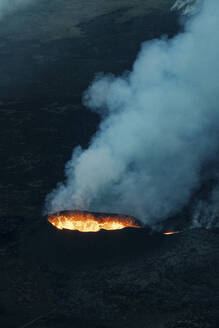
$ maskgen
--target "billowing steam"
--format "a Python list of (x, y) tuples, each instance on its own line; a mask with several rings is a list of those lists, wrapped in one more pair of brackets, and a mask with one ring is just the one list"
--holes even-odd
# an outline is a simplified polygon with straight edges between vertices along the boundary
[(176, 0), (174, 4), (171, 8), (171, 10), (179, 10), (184, 15), (192, 15), (197, 13), (199, 8), (198, 8), (201, 1), (202, 0)]
[(193, 220), (192, 223), (192, 227), (195, 228), (205, 227), (206, 228), (219, 227), (219, 185), (217, 185), (212, 191), (208, 200), (197, 200), (195, 204), (194, 205), (192, 216)]
[(131, 72), (119, 77), (99, 75), (84, 95), (84, 102), (88, 107), (102, 115), (103, 119), (98, 131), (91, 141), (89, 148), (83, 151), (80, 147), (74, 150), (72, 159), (66, 164), (66, 180), (64, 184), (60, 184), (47, 198), (47, 211), (51, 213), (75, 208), (96, 211), (123, 213), (134, 216), (148, 223), (155, 223), (164, 219), (180, 210), (189, 200), (193, 191), (198, 188), (201, 182), (200, 172), (206, 161), (214, 159), (215, 152), (219, 145), (219, 45), (219, 0), (207, 0), (202, 3), (202, 7), (198, 15), (193, 16), (185, 25), (185, 32), (170, 40), (165, 37), (159, 40), (144, 43)]
[(12, 11), (17, 9), (22, 6), (26, 5), (33, 1), (34, 0), (0, 0), (0, 18), (1, 18), (6, 14)]

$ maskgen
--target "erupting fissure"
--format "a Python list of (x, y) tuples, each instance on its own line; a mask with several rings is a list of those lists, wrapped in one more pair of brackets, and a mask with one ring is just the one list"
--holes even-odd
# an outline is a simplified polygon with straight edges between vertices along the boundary
[(120, 215), (110, 214), (106, 214), (94, 213), (83, 211), (78, 211), (65, 211), (56, 213), (48, 216), (48, 221), (59, 230), (67, 229), (68, 230), (77, 230), (81, 232), (97, 232), (102, 229), (107, 230), (118, 230), (123, 229), (128, 227), (133, 228), (140, 228), (140, 226), (133, 217)]
[(171, 231), (167, 232), (164, 232), (165, 235), (170, 235), (177, 234), (181, 231)]

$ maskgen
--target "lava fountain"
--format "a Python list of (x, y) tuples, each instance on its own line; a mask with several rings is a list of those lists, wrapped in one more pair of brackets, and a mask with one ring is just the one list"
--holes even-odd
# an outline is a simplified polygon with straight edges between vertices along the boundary
[(81, 232), (97, 232), (102, 229), (107, 230), (120, 230), (126, 228), (141, 228), (134, 217), (123, 215), (110, 214), (98, 213), (83, 211), (75, 210), (73, 211), (64, 211), (49, 215), (48, 214), (47, 220), (54, 226), (58, 229), (61, 230), (65, 229), (70, 230), (77, 230)]

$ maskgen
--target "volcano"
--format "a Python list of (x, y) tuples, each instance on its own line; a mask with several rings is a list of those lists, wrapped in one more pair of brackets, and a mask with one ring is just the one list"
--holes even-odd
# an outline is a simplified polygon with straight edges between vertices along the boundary
[[(162, 233), (152, 231), (147, 227), (141, 225), (131, 217), (121, 216), (114, 214), (73, 211), (64, 211), (43, 218), (38, 229), (24, 240), (24, 247), (22, 247), (22, 254), (30, 265), (44, 265), (58, 269), (65, 268), (72, 270), (71, 268), (98, 265), (108, 265), (115, 261), (121, 263), (131, 260), (137, 260), (143, 252), (145, 256), (149, 253), (162, 249), (167, 239)], [(57, 227), (60, 217), (65, 221), (62, 217), (72, 220), (72, 214), (77, 215), (81, 214), (86, 226), (86, 218), (92, 214), (96, 221), (100, 224), (111, 219), (110, 224), (116, 220), (123, 223), (124, 228), (121, 228), (109, 230), (101, 228), (99, 231), (80, 231), (77, 229), (72, 229)]]

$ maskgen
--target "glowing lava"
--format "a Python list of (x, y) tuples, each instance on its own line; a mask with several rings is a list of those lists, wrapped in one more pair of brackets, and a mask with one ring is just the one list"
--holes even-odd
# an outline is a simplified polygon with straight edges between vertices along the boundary
[(65, 211), (57, 213), (48, 216), (48, 221), (59, 230), (67, 229), (68, 230), (77, 230), (81, 232), (97, 232), (102, 229), (107, 230), (118, 230), (123, 229), (129, 227), (136, 228), (140, 228), (140, 225), (136, 222), (134, 218), (129, 216), (115, 215), (94, 213), (82, 211)]
[(179, 231), (172, 231), (168, 232), (165, 232), (164, 235), (171, 235), (179, 233)]

